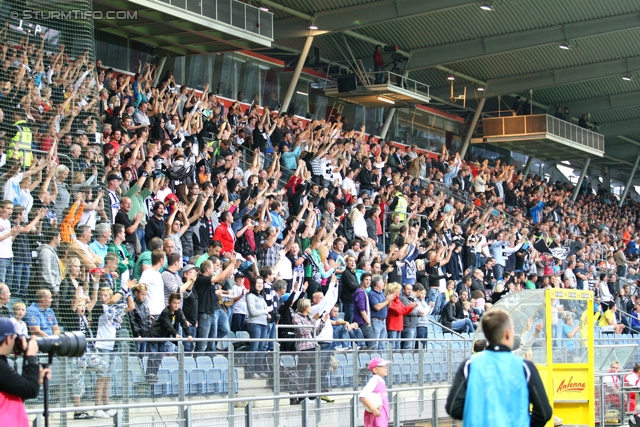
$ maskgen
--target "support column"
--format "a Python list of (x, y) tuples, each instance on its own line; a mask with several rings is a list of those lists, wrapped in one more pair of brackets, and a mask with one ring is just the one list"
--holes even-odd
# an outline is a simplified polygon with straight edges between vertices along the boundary
[(635, 160), (634, 164), (630, 173), (623, 192), (619, 201), (618, 206), (621, 207), (627, 195), (631, 185), (639, 163), (640, 161), (640, 153), (639, 153)]
[(301, 52), (299, 60), (295, 68), (293, 76), (288, 88), (280, 110), (281, 112), (285, 112), (288, 110), (291, 100), (299, 79), (302, 69), (307, 57), (314, 38), (313, 36), (308, 36), (305, 42), (305, 44)]
[(486, 101), (486, 98), (482, 97), (479, 101), (470, 126), (469, 130), (461, 148), (460, 157), (462, 159), (464, 159), (467, 151), (469, 147), (470, 141), (474, 132)]
[(525, 167), (523, 171), (523, 174), (526, 180), (527, 175), (528, 175), (532, 165), (533, 161), (533, 156), (528, 156), (527, 163), (526, 161)]
[(604, 166), (603, 169), (603, 186), (606, 191), (609, 192), (611, 191), (611, 178), (610, 167), (608, 166)]
[(391, 123), (393, 119), (394, 114), (396, 110), (396, 108), (391, 108), (388, 112), (384, 122), (380, 137), (381, 140), (384, 140), (388, 132)]
[(162, 77), (162, 73), (166, 62), (167, 56), (163, 56), (158, 59), (156, 77), (153, 83), (153, 87), (157, 87), (159, 81)]
[(587, 158), (585, 163), (583, 167), (577, 184), (574, 190), (572, 197), (572, 201), (576, 200), (585, 176), (587, 172), (590, 162), (591, 158)]

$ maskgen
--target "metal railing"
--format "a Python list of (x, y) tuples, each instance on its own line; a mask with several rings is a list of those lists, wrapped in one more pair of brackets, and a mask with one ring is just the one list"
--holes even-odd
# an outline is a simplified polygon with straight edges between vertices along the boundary
[(604, 152), (604, 135), (592, 131), (548, 115), (523, 115), (519, 116), (500, 117), (490, 118), (483, 118), (483, 137), (493, 137), (536, 134), (549, 134), (563, 138), (592, 149)]
[(170, 5), (204, 17), (216, 20), (233, 27), (257, 34), (273, 41), (273, 14), (267, 10), (242, 2), (235, 0), (189, 1), (184, 0), (160, 0), (160, 3), (165, 3)]
[[(283, 340), (273, 341), (275, 351), (264, 353), (264, 363), (251, 367), (249, 360), (251, 354), (246, 345), (251, 339), (218, 339), (218, 353), (191, 353), (184, 350), (185, 340), (178, 341), (177, 348), (163, 351), (156, 379), (147, 378), (151, 355), (136, 354), (134, 342), (158, 342), (164, 339), (142, 339), (116, 338), (115, 352), (111, 354), (111, 368), (109, 391), (111, 400), (110, 404), (93, 405), (95, 380), (89, 368), (84, 371), (87, 393), (75, 407), (72, 401), (78, 379), (77, 359), (59, 358), (54, 361), (50, 395), (50, 410), (54, 425), (66, 426), (73, 412), (116, 409), (115, 425), (154, 425), (161, 420), (163, 425), (252, 426), (250, 419), (260, 417), (263, 425), (316, 425), (348, 417), (354, 427), (362, 422), (362, 408), (356, 396), (369, 379), (368, 362), (371, 357), (381, 357), (393, 361), (386, 380), (391, 402), (391, 423), (397, 427), (402, 422), (442, 418), (447, 417), (442, 409), (446, 392), (438, 394), (440, 389), (447, 388), (458, 366), (470, 352), (471, 342), (470, 338), (445, 340), (440, 333), (437, 339), (427, 339), (425, 349), (421, 340), (380, 340), (384, 343), (414, 341), (418, 348), (399, 350), (359, 350), (357, 346), (350, 351), (322, 351), (317, 344), (301, 379), (311, 381), (313, 369), (320, 367), (316, 382), (300, 386), (293, 372), (301, 372), (297, 365), (304, 362), (305, 352), (282, 351), (281, 346), (288, 342), (299, 342), (304, 340)], [(41, 398), (26, 401), (28, 414), (41, 416), (43, 402)], [(321, 407), (321, 400), (304, 401), (306, 397), (330, 396), (337, 400), (336, 405)], [(260, 379), (243, 378), (249, 370), (263, 374)], [(339, 362), (334, 369), (327, 367), (331, 355)], [(292, 405), (287, 399), (303, 399), (302, 406)], [(351, 340), (333, 340), (339, 342)]]
[[(366, 74), (369, 81), (367, 85), (385, 84), (400, 87), (408, 91), (418, 95), (430, 97), (430, 85), (418, 81), (404, 76), (404, 75), (390, 71), (377, 71), (375, 72), (367, 72)], [(376, 79), (377, 77), (379, 82), (381, 79), (383, 83), (376, 83)]]
[[(441, 333), (430, 334), (424, 346), (421, 340), (414, 340), (418, 348), (395, 350), (388, 347), (383, 350), (322, 351), (317, 344), (311, 357), (316, 368), (320, 365), (320, 381), (299, 388), (292, 370), (303, 357), (302, 352), (283, 351), (280, 347), (290, 342), (306, 340), (274, 340), (274, 351), (265, 354), (264, 364), (253, 367), (266, 375), (259, 379), (242, 378), (249, 368), (246, 343), (257, 340), (218, 338), (218, 353), (191, 353), (184, 350), (185, 340), (179, 340), (175, 349), (162, 351), (158, 381), (145, 378), (145, 356), (135, 353), (134, 342), (158, 342), (164, 339), (142, 339), (116, 338), (116, 352), (112, 354), (113, 371), (110, 375), (110, 403), (97, 406), (92, 404), (93, 395), (87, 393), (74, 407), (72, 400), (77, 379), (77, 359), (59, 358), (55, 360), (52, 369), (50, 413), (53, 425), (67, 426), (74, 412), (114, 409), (118, 413), (113, 420), (92, 420), (94, 426), (102, 425), (224, 426), (336, 425), (349, 419), (349, 425), (356, 426), (362, 423), (362, 407), (356, 396), (371, 376), (366, 366), (371, 357), (381, 357), (392, 361), (386, 381), (390, 399), (390, 425), (398, 426), (428, 420), (435, 426), (439, 421), (450, 420), (443, 410), (446, 391), (461, 362), (471, 353), (472, 339), (443, 339)], [(36, 418), (36, 424), (41, 421), (43, 403), (42, 397), (26, 402), (28, 413)], [(329, 406), (304, 398), (316, 398), (327, 395), (337, 401)], [(330, 356), (336, 357), (338, 365), (330, 369), (320, 364)], [(639, 344), (640, 340), (619, 336), (615, 343), (620, 344)], [(94, 388), (93, 373), (86, 370), (86, 387), (89, 392)], [(547, 359), (537, 353), (546, 351), (534, 344), (533, 358), (539, 362)], [(640, 359), (638, 348), (623, 369), (628, 369)], [(601, 346), (610, 347), (611, 338), (597, 338)], [(600, 383), (595, 398), (605, 401)], [(411, 341), (404, 339), (380, 340), (385, 343)], [(302, 405), (291, 404), (288, 399), (302, 399)], [(306, 378), (311, 379), (310, 367), (306, 367)], [(559, 347), (553, 351), (561, 350), (563, 339), (558, 338)], [(348, 340), (333, 340), (341, 343)]]

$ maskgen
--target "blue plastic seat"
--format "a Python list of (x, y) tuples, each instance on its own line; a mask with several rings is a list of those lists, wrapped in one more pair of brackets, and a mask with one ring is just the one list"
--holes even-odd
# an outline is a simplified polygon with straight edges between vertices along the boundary
[(431, 362), (426, 362), (426, 360), (423, 364), (423, 381), (428, 382), (432, 382), (433, 380), (433, 367)]
[(393, 353), (392, 358), (393, 366), (392, 364), (393, 379), (394, 383), (403, 383), (407, 382), (407, 369), (411, 370), (409, 365), (409, 367), (405, 366), (405, 365), (402, 353)]
[[(227, 359), (223, 356), (218, 355), (213, 358), (213, 367), (220, 370), (223, 377), (223, 392), (226, 393), (229, 391), (228, 370), (229, 365)], [(234, 394), (238, 392), (238, 382), (239, 374), (237, 368), (234, 368)]]
[(405, 364), (410, 367), (408, 374), (408, 382), (412, 383), (417, 382), (418, 378), (418, 371), (417, 360), (411, 352), (405, 352), (403, 355), (403, 359)]
[(340, 363), (340, 365), (342, 368), (342, 372), (343, 386), (346, 387), (353, 385), (353, 355), (349, 354), (345, 355), (346, 354), (337, 353), (336, 357)]
[(220, 394), (224, 392), (224, 383), (222, 377), (222, 371), (218, 368), (214, 368), (211, 358), (207, 356), (198, 356), (196, 359), (196, 363), (197, 369), (201, 369), (205, 372), (206, 376), (206, 394)]
[[(227, 350), (230, 343), (229, 341), (217, 341), (216, 345), (217, 349), (223, 351), (223, 350)], [(236, 335), (231, 331), (230, 330), (224, 338), (231, 339), (235, 339)]]
[(160, 397), (167, 396), (171, 395), (171, 373), (166, 369), (161, 368), (158, 370), (157, 377), (158, 377), (157, 381), (151, 383), (151, 391), (152, 397)]

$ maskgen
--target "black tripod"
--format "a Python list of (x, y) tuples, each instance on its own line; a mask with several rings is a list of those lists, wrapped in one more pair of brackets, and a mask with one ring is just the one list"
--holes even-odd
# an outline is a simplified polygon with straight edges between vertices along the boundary
[[(45, 374), (43, 381), (44, 406), (43, 412), (44, 418), (44, 423), (45, 427), (49, 427), (49, 380)], [(53, 364), (53, 354), (49, 352), (48, 357), (48, 364), (42, 364), (42, 368), (45, 369)]]

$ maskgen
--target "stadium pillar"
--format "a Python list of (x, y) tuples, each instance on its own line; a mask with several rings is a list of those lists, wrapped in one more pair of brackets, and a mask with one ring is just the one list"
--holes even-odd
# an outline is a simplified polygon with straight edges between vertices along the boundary
[[(590, 163), (590, 158), (587, 158), (585, 163), (583, 167), (578, 181), (573, 193), (572, 197), (572, 201), (576, 202), (575, 201), (579, 193), (581, 185), (582, 185)], [(636, 165), (637, 167), (637, 162)]]
[(606, 191), (609, 192), (611, 191), (611, 178), (610, 167), (608, 166), (604, 166), (603, 169), (603, 186)]
[(628, 193), (631, 186), (632, 182), (640, 161), (640, 153), (639, 153), (635, 160), (634, 164), (630, 173), (623, 192), (618, 203), (618, 206), (621, 207)]
[(156, 72), (156, 78), (154, 82), (153, 81), (153, 85), (155, 88), (158, 84), (160, 79), (161, 79), (164, 66), (166, 62), (167, 56), (162, 56), (164, 57), (159, 57), (158, 60)]
[(528, 156), (527, 163), (526, 161), (525, 167), (523, 171), (523, 174), (526, 180), (527, 175), (528, 175), (532, 165), (533, 161), (533, 156)]
[[(394, 116), (396, 108), (391, 108), (387, 114), (387, 116), (383, 125), (383, 127), (381, 131), (380, 139), (383, 140), (385, 139)], [(407, 78), (410, 70), (406, 70), (403, 74), (403, 78)]]
[(305, 44), (301, 52), (300, 57), (293, 74), (292, 79), (287, 90), (286, 94), (281, 107), (280, 112), (285, 112), (287, 111), (300, 76), (302, 69), (307, 57), (314, 38), (313, 36), (308, 36), (306, 40)]
[(487, 99), (483, 97), (479, 101), (475, 112), (468, 132), (461, 149), (460, 156), (461, 159), (464, 159), (469, 147), (470, 141), (472, 137), (483, 109), (484, 105)]
[(391, 108), (388, 112), (384, 122), (383, 127), (381, 131), (380, 138), (382, 140), (384, 140), (388, 131), (394, 115), (396, 109), (395, 108)]

